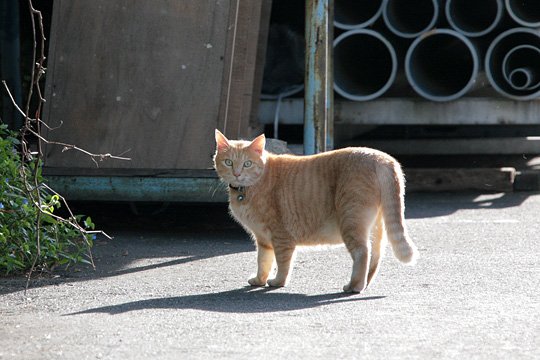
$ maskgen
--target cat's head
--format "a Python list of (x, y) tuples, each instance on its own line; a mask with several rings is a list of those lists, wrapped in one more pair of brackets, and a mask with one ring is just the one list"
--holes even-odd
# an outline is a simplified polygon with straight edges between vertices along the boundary
[(244, 187), (253, 185), (260, 179), (263, 174), (266, 161), (265, 140), (264, 134), (260, 135), (252, 141), (232, 140), (228, 140), (217, 128), (215, 132), (216, 144), (216, 152), (214, 158), (214, 166), (220, 178), (227, 183), (233, 186), (238, 187), (242, 186)]

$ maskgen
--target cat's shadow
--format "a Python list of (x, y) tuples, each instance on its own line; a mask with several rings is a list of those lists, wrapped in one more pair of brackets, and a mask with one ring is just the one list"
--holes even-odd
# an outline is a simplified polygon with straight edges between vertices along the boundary
[(263, 287), (251, 287), (247, 286), (239, 289), (220, 292), (172, 297), (147, 299), (85, 310), (65, 315), (73, 315), (95, 313), (107, 313), (113, 315), (139, 310), (152, 309), (194, 309), (206, 311), (229, 313), (256, 313), (283, 312), (306, 309), (326, 305), (340, 303), (373, 300), (383, 299), (387, 296), (363, 296), (356, 294), (348, 294), (343, 292), (317, 295), (309, 295), (289, 293), (278, 289)]

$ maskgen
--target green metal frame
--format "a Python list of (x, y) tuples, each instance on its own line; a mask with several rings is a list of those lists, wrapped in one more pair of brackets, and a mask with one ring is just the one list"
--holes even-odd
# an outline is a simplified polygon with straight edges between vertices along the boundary
[(121, 201), (178, 202), (227, 202), (226, 186), (217, 178), (204, 178), (154, 177), (110, 176), (60, 176), (54, 175), (46, 177), (49, 185), (56, 191), (68, 199), (76, 201)]

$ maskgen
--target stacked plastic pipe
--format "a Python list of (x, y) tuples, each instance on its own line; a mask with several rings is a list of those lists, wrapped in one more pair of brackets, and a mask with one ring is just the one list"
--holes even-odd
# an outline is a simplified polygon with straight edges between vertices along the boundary
[(450, 101), (458, 99), (482, 84), (481, 78), (484, 72), (492, 88), (505, 97), (517, 100), (530, 100), (540, 98), (540, 0), (367, 0), (361, 1), (335, 0), (335, 24), (337, 36), (334, 42), (335, 91), (345, 98), (356, 101), (372, 100), (383, 95), (401, 78), (405, 78), (410, 87), (420, 96), (431, 101)]

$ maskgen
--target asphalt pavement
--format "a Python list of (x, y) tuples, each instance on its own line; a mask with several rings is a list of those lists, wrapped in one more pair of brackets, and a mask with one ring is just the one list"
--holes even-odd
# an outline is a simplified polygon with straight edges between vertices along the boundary
[(350, 274), (352, 261), (343, 247), (322, 247), (299, 250), (289, 287), (276, 289), (248, 287), (247, 280), (256, 269), (255, 247), (247, 235), (229, 218), (225, 205), (170, 205), (78, 204), (76, 209), (92, 216), (97, 225), (115, 237), (112, 241), (99, 237), (93, 252), (97, 270), (82, 267), (34, 278), (28, 291), (24, 291), (25, 279), (18, 277), (0, 278), (0, 359), (361, 359), (540, 359), (540, 194), (519, 192), (494, 194), (465, 193), (411, 194), (407, 197), (407, 220), (410, 233), (421, 253), (416, 266), (405, 266), (397, 262), (388, 247), (378, 276), (368, 290), (357, 296), (340, 292)]

